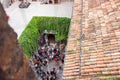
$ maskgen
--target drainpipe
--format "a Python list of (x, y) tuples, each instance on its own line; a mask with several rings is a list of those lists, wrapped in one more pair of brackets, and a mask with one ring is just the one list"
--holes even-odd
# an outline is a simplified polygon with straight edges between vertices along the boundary
[(83, 35), (82, 28), (83, 16), (84, 3), (84, 0), (81, 0), (81, 7), (80, 14), (81, 12), (80, 25), (80, 75), (81, 73), (82, 68), (81, 70), (82, 64), (82, 60), (81, 62), (82, 58), (81, 60), (82, 56), (82, 53), (83, 55), (82, 50), (82, 39)]

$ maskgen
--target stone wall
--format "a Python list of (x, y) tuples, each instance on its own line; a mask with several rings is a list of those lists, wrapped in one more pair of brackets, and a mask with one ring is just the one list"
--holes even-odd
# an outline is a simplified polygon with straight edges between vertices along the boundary
[(17, 39), (17, 35), (13, 30), (8, 24), (6, 14), (5, 16), (5, 11), (4, 11), (2, 6), (0, 3), (0, 80), (36, 80), (36, 78), (34, 73), (30, 67), (28, 61), (24, 55), (23, 56), (23, 52), (21, 48), (18, 43)]
[[(75, 78), (79, 75), (80, 76), (88, 76), (92, 75), (93, 76), (99, 76), (116, 75), (120, 75), (120, 32), (120, 0), (83, 0), (83, 2), (80, 0), (74, 0), (74, 6), (72, 19), (70, 29), (69, 36), (66, 53), (66, 61), (64, 67), (64, 78), (66, 79), (71, 78)], [(78, 67), (79, 64), (79, 69)], [(77, 69), (78, 71), (75, 70)]]

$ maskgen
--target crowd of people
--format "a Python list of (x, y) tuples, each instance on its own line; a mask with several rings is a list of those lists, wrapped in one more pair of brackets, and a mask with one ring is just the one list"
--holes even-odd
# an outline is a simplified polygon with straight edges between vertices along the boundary
[[(64, 62), (64, 56), (65, 58), (64, 52), (62, 52), (56, 42), (52, 43), (49, 42), (48, 39), (45, 38), (45, 34), (40, 41), (41, 42), (44, 42), (44, 44), (42, 43), (42, 45), (40, 45), (38, 50), (34, 51), (32, 56), (34, 57), (30, 60), (30, 64), (33, 65), (34, 68), (36, 73), (38, 74), (36, 75), (42, 79), (40, 80), (59, 80), (57, 76), (58, 75), (60, 70), (64, 70), (62, 68), (64, 67), (62, 66)], [(51, 63), (53, 63), (56, 65), (51, 65)], [(58, 67), (58, 68), (56, 67), (57, 65)], [(42, 40), (44, 41), (41, 41)]]

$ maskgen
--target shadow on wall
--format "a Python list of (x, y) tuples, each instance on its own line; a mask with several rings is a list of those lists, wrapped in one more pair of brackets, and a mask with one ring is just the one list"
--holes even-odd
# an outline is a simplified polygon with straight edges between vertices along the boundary
[(18, 43), (17, 39), (17, 35), (11, 27), (10, 29), (10, 26), (8, 24), (7, 17), (1, 3), (0, 4), (0, 80), (37, 80), (34, 73), (30, 67), (29, 68), (29, 64), (26, 58), (23, 54), (23, 52), (21, 48)]

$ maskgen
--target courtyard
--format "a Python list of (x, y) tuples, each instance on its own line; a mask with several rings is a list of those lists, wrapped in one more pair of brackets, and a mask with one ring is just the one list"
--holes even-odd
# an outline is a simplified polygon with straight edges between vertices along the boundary
[(6, 13), (10, 16), (9, 21), (8, 20), (9, 25), (13, 28), (16, 33), (17, 33), (18, 37), (19, 38), (21, 34), (29, 22), (32, 18), (34, 16), (51, 16), (60, 17), (64, 17), (71, 18), (73, 5), (73, 2), (69, 1), (70, 2), (62, 2), (59, 4), (40, 4), (40, 2), (30, 2), (31, 4), (28, 8), (24, 8), (22, 9), (18, 7), (20, 3), (19, 1), (17, 2), (16, 2), (9, 7), (10, 8), (5, 8)]

